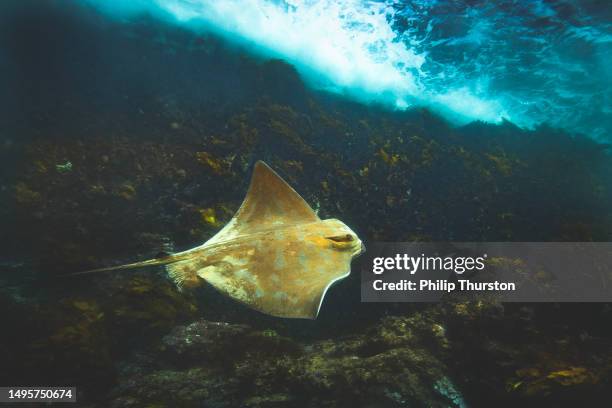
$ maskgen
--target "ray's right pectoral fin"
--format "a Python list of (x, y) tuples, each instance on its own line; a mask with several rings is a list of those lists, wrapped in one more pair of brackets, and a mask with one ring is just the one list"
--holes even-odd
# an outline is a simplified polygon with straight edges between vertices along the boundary
[(226, 226), (206, 243), (209, 244), (229, 240), (241, 235), (247, 235), (267, 228), (320, 221), (319, 217), (300, 195), (264, 162), (258, 161), (255, 165), (250, 185), (244, 200), (238, 211)]

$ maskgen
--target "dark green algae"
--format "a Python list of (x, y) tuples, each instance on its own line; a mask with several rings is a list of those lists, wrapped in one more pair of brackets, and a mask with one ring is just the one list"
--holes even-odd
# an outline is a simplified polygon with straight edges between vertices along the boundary
[[(308, 90), (293, 68), (278, 60), (262, 61), (225, 48), (218, 40), (177, 31), (166, 32), (163, 42), (142, 40), (168, 29), (145, 20), (130, 37), (113, 33), (113, 28), (100, 23), (84, 37), (117, 36), (115, 62), (125, 67), (125, 75), (163, 76), (143, 89), (78, 83), (61, 107), (41, 102), (28, 108), (28, 120), (8, 124), (12, 142), (0, 146), (2, 194), (0, 245), (11, 263), (2, 264), (0, 310), (5, 330), (0, 338), (1, 384), (79, 386), (80, 406), (153, 407), (279, 407), (524, 406), (597, 404), (609, 395), (611, 360), (610, 305), (501, 305), (489, 300), (450, 299), (437, 305), (359, 304), (359, 274), (355, 274), (330, 290), (318, 321), (290, 321), (265, 317), (223, 298), (208, 287), (181, 294), (156, 269), (67, 279), (60, 274), (191, 247), (212, 236), (232, 215), (242, 201), (253, 162), (265, 159), (324, 217), (340, 218), (367, 241), (608, 241), (612, 235), (612, 163), (608, 146), (544, 126), (526, 131), (507, 122), (497, 125), (474, 123), (457, 129), (424, 109), (395, 112)], [(150, 66), (167, 59), (175, 63), (173, 76), (144, 67), (128, 50), (137, 45)], [(92, 92), (102, 101), (130, 99), (128, 104), (85, 104)], [(202, 101), (196, 97), (192, 83), (206, 74)], [(197, 73), (180, 61), (198, 62)], [(78, 58), (89, 59), (86, 49)]]

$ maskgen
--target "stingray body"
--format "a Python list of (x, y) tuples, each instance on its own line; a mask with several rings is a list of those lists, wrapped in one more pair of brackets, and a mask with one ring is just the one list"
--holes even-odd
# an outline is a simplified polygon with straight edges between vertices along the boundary
[(85, 273), (134, 268), (165, 264), (169, 275), (180, 288), (194, 287), (206, 281), (222, 293), (258, 311), (275, 316), (293, 318), (316, 318), (327, 290), (334, 282), (349, 275), (351, 260), (363, 251), (363, 244), (352, 230), (338, 219), (321, 220), (306, 202), (286, 182), (264, 163), (260, 161), (256, 163), (248, 192), (239, 210), (226, 226), (208, 241), (198, 247), (161, 258), (114, 267), (81, 272)]

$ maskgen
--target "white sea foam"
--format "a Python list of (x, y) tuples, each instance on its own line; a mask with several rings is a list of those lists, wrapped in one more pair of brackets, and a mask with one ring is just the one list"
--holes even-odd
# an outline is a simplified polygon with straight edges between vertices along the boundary
[[(567, 0), (567, 7), (574, 7), (572, 19), (581, 21), (581, 28), (559, 16), (556, 9), (542, 1), (527, 2), (504, 0), (498, 5), (484, 1), (468, 5), (453, 1), (414, 0), (410, 1), (388, 0), (140, 0), (85, 0), (119, 17), (129, 17), (139, 11), (147, 11), (193, 30), (212, 31), (232, 41), (247, 44), (249, 50), (268, 56), (282, 58), (294, 65), (312, 86), (349, 95), (360, 100), (380, 102), (401, 109), (417, 106), (428, 106), (456, 123), (478, 120), (493, 122), (507, 119), (523, 126), (546, 122), (596, 135), (605, 133), (609, 127), (601, 123), (609, 106), (610, 92), (602, 90), (598, 75), (592, 76), (592, 70), (603, 72), (610, 38), (609, 25), (589, 25), (591, 18)], [(593, 57), (579, 55), (585, 45), (593, 44)]]

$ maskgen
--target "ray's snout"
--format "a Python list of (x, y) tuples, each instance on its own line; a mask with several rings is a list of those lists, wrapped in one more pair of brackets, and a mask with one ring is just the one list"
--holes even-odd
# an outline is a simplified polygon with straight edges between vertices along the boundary
[(366, 249), (366, 248), (364, 244), (360, 239), (356, 237), (356, 240), (353, 251), (353, 256), (355, 257), (360, 255), (364, 253)]

